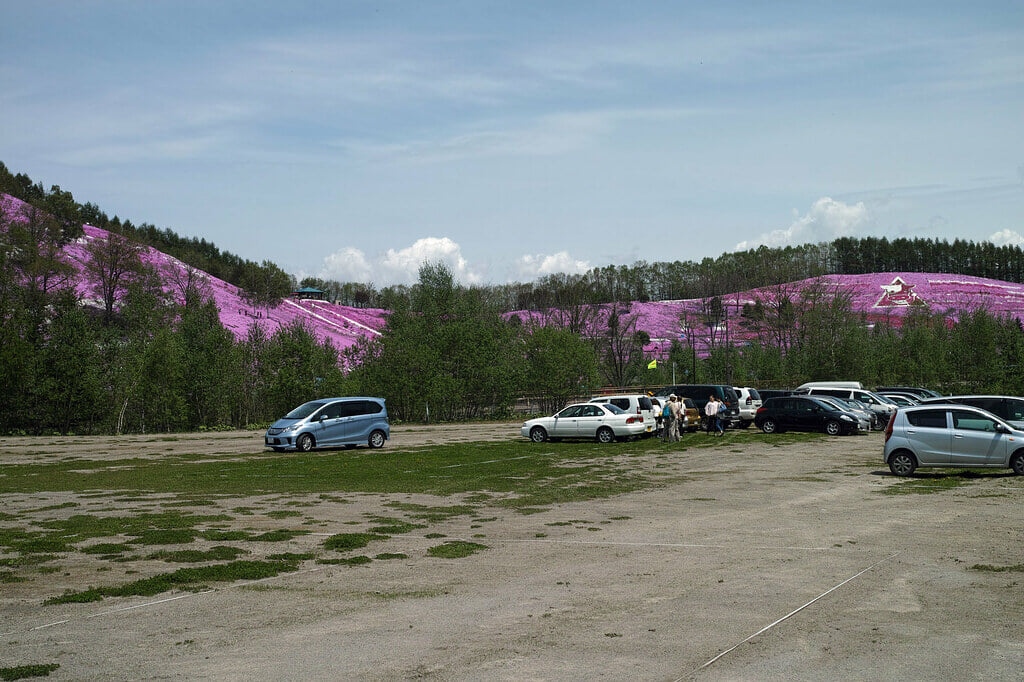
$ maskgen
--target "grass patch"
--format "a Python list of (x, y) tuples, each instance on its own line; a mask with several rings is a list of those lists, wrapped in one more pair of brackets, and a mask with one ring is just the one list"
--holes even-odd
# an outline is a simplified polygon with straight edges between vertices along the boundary
[(982, 478), (979, 474), (969, 471), (959, 471), (955, 473), (930, 473), (926, 475), (916, 475), (910, 478), (902, 479), (898, 482), (886, 487), (880, 492), (890, 495), (913, 494), (932, 494), (945, 492), (966, 485)]
[(272, 554), (265, 557), (269, 560), (290, 561), (301, 561), (313, 559), (317, 556), (312, 552), (302, 553), (296, 553), (286, 552), (284, 553)]
[(1024, 572), (1024, 564), (1019, 564), (1008, 566), (995, 566), (984, 564), (976, 564), (971, 567), (972, 570), (988, 572)]
[(189, 544), (194, 541), (197, 532), (191, 529), (161, 529), (157, 530), (145, 531), (130, 542), (145, 545)]
[(429, 548), (427, 552), (428, 556), (449, 559), (464, 558), (489, 547), (477, 543), (462, 541), (451, 541), (440, 545)]
[(361, 565), (369, 563), (373, 561), (370, 557), (363, 555), (354, 556), (354, 557), (330, 559), (318, 559), (316, 563), (327, 565)]
[(216, 546), (208, 550), (195, 550), (161, 551), (148, 555), (147, 558), (177, 563), (195, 563), (213, 561), (235, 560), (240, 555), (249, 553), (245, 550), (228, 546)]
[(310, 532), (306, 530), (286, 530), (280, 529), (266, 532), (249, 538), (251, 541), (272, 542), (278, 542), (290, 540), (299, 536), (306, 535)]
[(165, 592), (175, 588), (196, 588), (202, 584), (210, 582), (232, 582), (240, 580), (253, 580), (276, 576), (282, 573), (294, 571), (298, 568), (298, 563), (293, 561), (234, 561), (229, 563), (202, 567), (185, 568), (118, 586), (94, 588), (78, 592), (71, 592), (47, 600), (44, 604), (84, 603), (102, 600), (106, 597), (121, 596), (151, 596)]
[(388, 536), (371, 533), (342, 533), (330, 536), (324, 542), (324, 548), (329, 550), (340, 551), (349, 551), (363, 548), (373, 541), (387, 539)]
[(296, 511), (292, 510), (275, 510), (275, 511), (266, 512), (266, 516), (271, 518), (278, 519), (282, 519), (292, 517), (300, 517), (302, 516), (301, 512)]
[(389, 535), (394, 535), (407, 533), (417, 529), (427, 528), (426, 524), (415, 524), (399, 519), (394, 519), (382, 517), (377, 517), (372, 520), (383, 523), (383, 525), (372, 527), (368, 529), (370, 533)]
[[(63, 461), (7, 465), (0, 480), (0, 494), (42, 492), (116, 491), (119, 497), (133, 494), (194, 496), (195, 500), (217, 496), (296, 495), (305, 494), (339, 496), (348, 493), (398, 493), (446, 496), (459, 495), (514, 509), (547, 507), (553, 504), (601, 498), (663, 483), (628, 459), (651, 455), (650, 443), (639, 441), (602, 445), (588, 442), (555, 444), (549, 456), (521, 458), (523, 454), (536, 451), (531, 442), (517, 441), (457, 443), (424, 447), (411, 451), (383, 451), (372, 458), (324, 457), (318, 453), (256, 453), (211, 461), (209, 457), (194, 461), (181, 458)], [(394, 508), (406, 511), (409, 518), (429, 523), (476, 511), (474, 504), (439, 507), (394, 503)], [(821, 437), (785, 434), (777, 439), (780, 443)], [(241, 515), (253, 510), (239, 506), (233, 513)], [(756, 435), (737, 434), (752, 441)], [(192, 517), (187, 524), (193, 526), (199, 517)]]
[(403, 553), (383, 553), (375, 555), (374, 559), (379, 560), (406, 559), (409, 557)]
[(233, 531), (218, 529), (211, 529), (199, 532), (199, 536), (207, 540), (214, 541), (242, 541), (249, 540), (251, 535), (244, 531)]
[(61, 666), (55, 663), (48, 663), (46, 664), (34, 664), (19, 666), (0, 668), (0, 680), (9, 681), (38, 677), (47, 677)]
[(87, 554), (114, 555), (121, 554), (135, 549), (131, 544), (125, 543), (100, 543), (79, 548), (80, 552)]
[(0, 572), (0, 583), (13, 583), (24, 582), (28, 579), (17, 575), (14, 571), (5, 570)]

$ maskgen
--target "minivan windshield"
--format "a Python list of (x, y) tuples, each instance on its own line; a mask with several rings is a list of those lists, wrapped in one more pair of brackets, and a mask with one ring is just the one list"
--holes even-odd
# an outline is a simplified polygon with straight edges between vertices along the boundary
[(304, 404), (293, 410), (282, 418), (284, 419), (302, 419), (311, 415), (324, 404), (322, 401), (312, 401)]

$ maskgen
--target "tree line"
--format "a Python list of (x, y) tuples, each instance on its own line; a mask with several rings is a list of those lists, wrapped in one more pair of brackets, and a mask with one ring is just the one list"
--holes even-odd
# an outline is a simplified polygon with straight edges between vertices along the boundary
[[(1024, 282), (1024, 250), (1015, 245), (998, 246), (990, 242), (953, 241), (925, 238), (846, 237), (823, 243), (771, 248), (765, 246), (696, 261), (653, 262), (638, 261), (630, 265), (605, 265), (581, 274), (552, 273), (532, 281), (490, 285), (478, 288), (479, 294), (504, 311), (534, 310), (583, 304), (596, 305), (620, 302), (705, 298), (829, 274), (861, 274), (877, 272), (939, 272)], [(197, 269), (240, 287), (258, 304), (271, 304), (298, 286), (310, 286), (326, 291), (330, 299), (349, 306), (394, 309), (411, 304), (414, 287), (403, 285), (377, 287), (371, 282), (343, 282), (310, 276), (299, 282), (268, 259), (258, 264), (221, 249), (204, 239), (180, 236), (171, 229), (112, 218), (92, 203), (79, 204), (70, 193), (55, 185), (48, 190), (24, 174), (13, 174), (0, 162), (0, 193), (7, 193), (53, 215), (71, 237), (79, 235), (84, 222), (150, 245)]]
[(8, 194), (51, 216), (61, 224), (67, 238), (72, 239), (82, 235), (82, 225), (87, 224), (124, 236), (176, 258), (189, 266), (240, 287), (255, 304), (269, 304), (279, 300), (295, 288), (296, 279), (269, 260), (257, 263), (220, 249), (206, 239), (180, 236), (170, 228), (160, 228), (148, 223), (135, 224), (128, 220), (122, 220), (116, 215), (111, 218), (95, 204), (77, 202), (71, 193), (54, 184), (48, 191), (40, 182), (34, 182), (25, 173), (14, 174), (0, 161), (0, 194)]

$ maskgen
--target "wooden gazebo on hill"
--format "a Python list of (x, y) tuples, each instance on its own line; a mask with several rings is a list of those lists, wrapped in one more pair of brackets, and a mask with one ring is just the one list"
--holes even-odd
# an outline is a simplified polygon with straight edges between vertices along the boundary
[(290, 297), (300, 299), (312, 299), (324, 301), (327, 300), (327, 293), (319, 289), (312, 287), (304, 287), (290, 293)]

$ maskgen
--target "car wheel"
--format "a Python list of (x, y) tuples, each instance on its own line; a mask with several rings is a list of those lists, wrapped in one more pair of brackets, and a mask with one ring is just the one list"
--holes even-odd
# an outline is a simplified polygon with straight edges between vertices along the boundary
[(530, 438), (533, 442), (537, 443), (541, 443), (547, 440), (548, 436), (546, 430), (542, 427), (536, 426), (531, 429), (530, 434)]
[(774, 420), (769, 418), (764, 420), (761, 424), (760, 428), (764, 433), (769, 434), (775, 433), (778, 429), (777, 424)]
[(1024, 475), (1024, 452), (1017, 452), (1010, 458), (1010, 467), (1015, 475)]
[(917, 469), (917, 464), (916, 460), (912, 454), (904, 450), (900, 450), (891, 455), (889, 461), (889, 468), (894, 475), (901, 476), (909, 476)]
[(829, 420), (825, 426), (825, 431), (828, 435), (835, 436), (842, 434), (842, 425), (837, 421), (833, 420)]
[(615, 437), (614, 433), (611, 428), (603, 427), (598, 430), (596, 436), (598, 442), (606, 444), (614, 441)]
[(296, 441), (296, 446), (299, 451), (308, 452), (314, 447), (314, 441), (312, 436), (308, 434), (302, 434)]
[(369, 447), (374, 448), (382, 448), (386, 439), (385, 435), (382, 431), (376, 430), (370, 434), (368, 441)]

